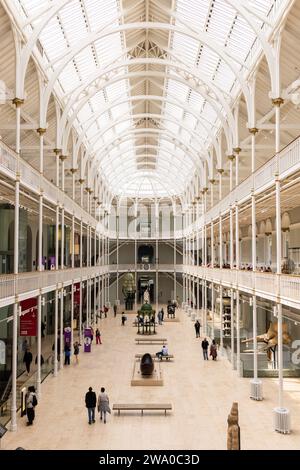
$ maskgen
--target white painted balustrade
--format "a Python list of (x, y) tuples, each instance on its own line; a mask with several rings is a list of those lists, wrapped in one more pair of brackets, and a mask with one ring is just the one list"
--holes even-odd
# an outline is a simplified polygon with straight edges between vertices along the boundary
[(223, 287), (234, 288), (252, 294), (255, 292), (258, 296), (274, 301), (279, 300), (285, 305), (289, 305), (295, 308), (299, 308), (300, 294), (300, 276), (296, 276), (283, 274), (279, 275), (271, 273), (256, 272), (233, 269), (234, 270), (226, 269), (191, 266), (186, 265), (182, 267), (184, 273), (218, 284), (222, 283)]

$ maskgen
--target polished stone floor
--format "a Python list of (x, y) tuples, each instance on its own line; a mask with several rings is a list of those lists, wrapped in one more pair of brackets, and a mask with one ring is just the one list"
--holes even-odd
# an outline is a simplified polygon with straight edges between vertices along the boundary
[[(36, 410), (36, 419), (32, 427), (26, 427), (26, 418), (18, 418), (18, 429), (16, 433), (8, 432), (2, 441), (2, 449), (13, 449), (20, 446), (29, 449), (226, 449), (227, 416), (233, 401), (239, 402), (242, 449), (299, 449), (300, 435), (300, 379), (285, 379), (285, 403), (291, 410), (293, 432), (289, 435), (278, 434), (273, 429), (273, 409), (277, 404), (277, 385), (275, 379), (264, 379), (264, 401), (256, 402), (249, 399), (249, 379), (239, 378), (226, 359), (203, 362), (201, 350), (201, 340), (195, 338), (193, 322), (180, 311), (180, 322), (168, 323), (158, 327), (158, 335), (168, 339), (169, 351), (175, 355), (175, 362), (162, 362), (164, 387), (131, 387), (130, 382), (133, 368), (134, 354), (144, 352), (157, 352), (160, 347), (155, 345), (145, 346), (135, 344), (136, 328), (132, 326), (134, 315), (128, 315), (127, 325), (122, 328), (120, 316), (100, 320), (103, 345), (94, 345), (90, 354), (81, 352), (79, 365), (71, 364), (60, 371), (57, 378), (50, 376), (43, 384), (43, 394)], [(109, 416), (107, 424), (100, 422), (98, 414), (95, 425), (88, 425), (84, 397), (89, 385), (99, 392), (101, 386), (105, 386), (112, 403), (172, 402), (174, 409), (166, 418), (163, 413), (151, 412), (143, 416), (138, 412), (128, 412)]]

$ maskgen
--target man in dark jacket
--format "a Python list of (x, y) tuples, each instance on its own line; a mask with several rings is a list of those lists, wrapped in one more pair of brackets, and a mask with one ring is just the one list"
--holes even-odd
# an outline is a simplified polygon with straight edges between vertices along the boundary
[(95, 423), (95, 409), (97, 400), (96, 395), (96, 393), (92, 391), (92, 387), (89, 387), (89, 391), (86, 393), (85, 398), (85, 403), (88, 410), (88, 414), (89, 424)]
[(204, 338), (204, 340), (202, 342), (203, 356), (204, 360), (208, 360), (208, 348), (209, 344), (206, 338)]

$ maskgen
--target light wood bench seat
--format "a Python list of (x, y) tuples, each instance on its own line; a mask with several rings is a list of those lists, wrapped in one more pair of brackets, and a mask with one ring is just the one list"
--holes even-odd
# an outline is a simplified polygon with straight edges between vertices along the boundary
[(147, 344), (151, 343), (156, 344), (165, 344), (167, 343), (167, 339), (165, 338), (158, 338), (153, 335), (147, 335), (147, 337), (135, 338), (135, 342), (138, 344)]
[(140, 411), (143, 416), (143, 412), (146, 411), (164, 410), (166, 416), (167, 412), (172, 410), (172, 404), (151, 403), (153, 404), (114, 404), (112, 408), (114, 411), (118, 411), (118, 415), (120, 415), (120, 411)]
[[(173, 354), (169, 354), (167, 355), (163, 355), (162, 358), (167, 360), (171, 360), (174, 359), (174, 355)], [(137, 359), (141, 359), (143, 356), (143, 354), (136, 354), (135, 357)], [(154, 359), (158, 359), (156, 355), (154, 354), (150, 356)]]

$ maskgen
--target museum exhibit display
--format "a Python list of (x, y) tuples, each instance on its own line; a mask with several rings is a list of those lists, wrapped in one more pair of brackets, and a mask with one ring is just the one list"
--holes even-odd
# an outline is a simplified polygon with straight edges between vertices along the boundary
[(133, 306), (135, 298), (136, 288), (134, 275), (133, 274), (129, 272), (129, 273), (125, 274), (123, 283), (122, 290), (124, 297), (125, 309), (128, 310), (133, 310)]
[(142, 306), (138, 311), (137, 320), (137, 333), (141, 335), (152, 335), (156, 334), (156, 328), (155, 311), (150, 304), (146, 301), (145, 302)]
[(154, 366), (154, 362), (151, 355), (152, 354), (146, 353), (142, 356), (140, 363), (140, 370), (142, 375), (145, 376), (150, 376), (153, 374)]

